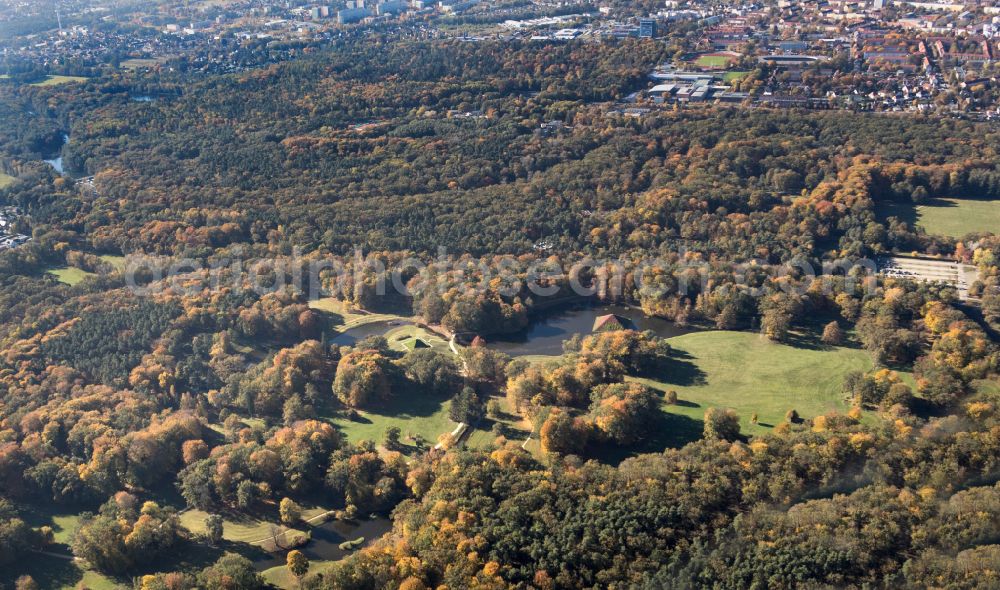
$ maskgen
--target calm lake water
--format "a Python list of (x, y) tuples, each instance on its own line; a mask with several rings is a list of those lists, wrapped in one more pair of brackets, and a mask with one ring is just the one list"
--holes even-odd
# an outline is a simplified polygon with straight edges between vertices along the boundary
[[(633, 328), (642, 331), (651, 330), (660, 337), (667, 338), (698, 331), (697, 328), (679, 326), (668, 320), (646, 316), (640, 308), (617, 305), (597, 305), (570, 307), (559, 310), (550, 310), (533, 320), (527, 329), (517, 334), (486, 336), (487, 346), (512, 356), (537, 355), (558, 355), (563, 353), (562, 343), (576, 334), (591, 335), (595, 319), (601, 315), (614, 314), (630, 320)], [(352, 346), (360, 340), (370, 336), (383, 335), (393, 327), (413, 323), (405, 321), (375, 322), (347, 330), (330, 338), (330, 342), (342, 346)]]
[[(60, 174), (64, 174), (63, 159), (61, 152), (61, 145), (57, 157), (50, 159), (42, 160), (54, 168), (53, 169)], [(69, 142), (69, 136), (65, 134), (63, 136), (63, 145)]]
[(668, 320), (646, 316), (640, 308), (617, 305), (574, 307), (561, 310), (553, 310), (534, 320), (525, 331), (519, 334), (487, 337), (487, 346), (512, 356), (537, 355), (558, 355), (563, 353), (562, 343), (576, 334), (591, 335), (595, 319), (601, 315), (613, 314), (626, 318), (632, 322), (634, 329), (642, 331), (651, 330), (660, 337), (667, 338), (697, 331), (696, 328), (679, 326)]
[[(332, 520), (311, 529), (311, 540), (306, 544), (298, 548), (310, 561), (323, 560), (339, 560), (354, 552), (339, 549), (339, 545), (347, 541), (351, 541), (364, 536), (365, 542), (354, 551), (369, 545), (390, 531), (393, 523), (387, 518), (380, 517), (373, 519), (367, 519), (354, 522), (338, 520)], [(254, 561), (254, 567), (260, 571), (281, 565), (285, 565), (287, 552), (278, 552)]]

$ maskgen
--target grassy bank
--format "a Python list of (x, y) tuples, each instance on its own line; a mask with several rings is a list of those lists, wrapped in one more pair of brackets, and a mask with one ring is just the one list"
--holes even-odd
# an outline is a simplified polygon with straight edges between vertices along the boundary
[[(277, 548), (287, 548), (296, 546), (308, 539), (309, 533), (303, 530), (283, 526), (274, 521), (248, 516), (241, 515), (237, 518), (229, 515), (223, 515), (223, 539), (230, 542), (247, 544), (257, 546), (269, 551)], [(180, 515), (180, 521), (182, 525), (193, 533), (202, 534), (206, 532), (205, 521), (209, 514), (201, 510), (191, 509)]]

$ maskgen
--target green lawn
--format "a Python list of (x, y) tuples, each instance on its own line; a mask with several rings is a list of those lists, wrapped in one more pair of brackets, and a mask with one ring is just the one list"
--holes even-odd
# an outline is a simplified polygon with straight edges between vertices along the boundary
[[(330, 422), (339, 428), (351, 442), (370, 440), (380, 444), (383, 440), (386, 429), (392, 426), (400, 428), (404, 444), (409, 444), (408, 435), (420, 435), (433, 446), (441, 434), (451, 432), (456, 426), (448, 416), (449, 400), (432, 398), (416, 395), (409, 391), (397, 392), (397, 397), (381, 408), (359, 411), (357, 420), (340, 417), (329, 418)], [(386, 313), (370, 313), (354, 309), (333, 297), (310, 301), (310, 307), (337, 316), (339, 330), (344, 331), (374, 322), (400, 321), (413, 321), (412, 317)], [(431, 349), (443, 354), (452, 355), (448, 341), (439, 335), (417, 326), (409, 324), (388, 328), (384, 335), (391, 349), (401, 352), (413, 351), (418, 340), (428, 345)]]
[[(283, 547), (290, 547), (297, 546), (309, 538), (309, 533), (303, 530), (283, 526), (273, 521), (241, 515), (238, 521), (227, 515), (223, 515), (223, 538), (234, 543), (244, 543), (270, 550), (275, 548), (274, 536), (276, 532), (274, 527), (278, 528), (278, 544)], [(201, 510), (191, 509), (180, 515), (180, 521), (183, 526), (194, 533), (202, 534), (206, 531), (205, 521), (209, 514)]]
[[(806, 420), (834, 410), (845, 413), (849, 410), (842, 393), (843, 378), (850, 371), (871, 369), (873, 365), (868, 353), (859, 349), (817, 346), (808, 335), (793, 335), (801, 345), (794, 346), (769, 342), (756, 333), (742, 332), (710, 331), (687, 334), (667, 340), (675, 351), (675, 361), (662, 375), (649, 378), (630, 378), (664, 392), (675, 389), (680, 402), (676, 405), (663, 404), (664, 416), (657, 436), (636, 448), (604, 448), (597, 451), (600, 458), (614, 463), (636, 452), (658, 452), (667, 447), (679, 446), (702, 437), (703, 415), (709, 407), (732, 408), (740, 415), (742, 432), (749, 435), (762, 434), (783, 421), (787, 410), (794, 409)], [(495, 439), (491, 432), (492, 421), (485, 420), (481, 428), (471, 433), (466, 442), (467, 447), (484, 448)], [(526, 425), (512, 418), (502, 420), (510, 431), (509, 439), (523, 441), (528, 434)], [(527, 360), (543, 364), (558, 357), (537, 356)], [(537, 437), (532, 437), (527, 450), (539, 453)], [(750, 424), (753, 412), (758, 413), (758, 425)], [(902, 374), (903, 381), (912, 380), (909, 374)]]
[(124, 590), (131, 588), (131, 584), (124, 584), (91, 570), (83, 570), (75, 561), (43, 554), (29, 554), (27, 558), (20, 561), (17, 568), (13, 566), (0, 570), (0, 584), (8, 584), (7, 588), (13, 588), (15, 579), (22, 575), (30, 575), (41, 588), (55, 590), (71, 590), (81, 588), (86, 588), (90, 590)]
[(110, 255), (106, 254), (104, 255), (99, 255), (100, 259), (109, 264), (117, 271), (124, 270), (126, 265), (126, 259), (124, 256), (114, 255)]
[[(89, 277), (98, 275), (75, 267), (62, 266), (64, 267), (49, 268), (46, 272), (54, 277), (62, 283), (72, 286), (77, 284)], [(124, 256), (110, 255), (100, 255), (99, 258), (112, 266), (117, 271), (122, 271), (125, 267), (126, 260)]]
[(919, 205), (908, 203), (884, 203), (879, 205), (878, 210), (880, 218), (885, 219), (893, 215), (913, 225), (923, 227), (929, 234), (960, 238), (970, 233), (987, 232), (1000, 233), (1000, 200), (940, 198), (936, 198)]
[(51, 516), (51, 522), (49, 525), (53, 530), (55, 542), (68, 545), (80, 524), (80, 518), (79, 514), (55, 514)]
[(972, 383), (973, 389), (979, 396), (987, 398), (997, 398), (1000, 394), (1000, 379), (984, 380), (977, 380)]
[(120, 69), (128, 69), (151, 68), (161, 65), (167, 61), (167, 58), (134, 58), (125, 60), (120, 63)]
[[(61, 558), (54, 555), (30, 554), (28, 559), (23, 560), (18, 567), (11, 567), (9, 571), (0, 570), (0, 586), (8, 582), (12, 583), (19, 575), (31, 575), (42, 588), (67, 589), (86, 587), (95, 590), (110, 590), (127, 587), (94, 571), (82, 569), (81, 565), (68, 558)], [(52, 506), (30, 508), (24, 514), (25, 519), (31, 527), (50, 526), (53, 530), (55, 543), (46, 550), (52, 553), (69, 556), (71, 552), (70, 545), (72, 538), (80, 523), (79, 513), (55, 511)]]
[(52, 86), (75, 82), (84, 82), (89, 78), (78, 76), (49, 75), (44, 80), (30, 84), (33, 86)]
[(447, 340), (435, 333), (415, 325), (405, 325), (391, 328), (384, 335), (388, 342), (391, 349), (402, 352), (408, 352), (414, 350), (418, 341), (426, 345), (431, 349), (442, 354), (453, 356)]
[(67, 545), (71, 542), (72, 536), (80, 525), (80, 517), (78, 513), (54, 511), (52, 507), (47, 506), (31, 510), (26, 515), (26, 522), (33, 527), (49, 526), (53, 529), (55, 543)]
[(505, 397), (493, 398), (500, 402), (504, 414), (495, 419), (487, 418), (482, 421), (477, 429), (472, 430), (465, 438), (465, 447), (473, 449), (485, 449), (497, 439), (492, 431), (494, 424), (500, 422), (504, 427), (504, 436), (509, 440), (522, 443), (531, 435), (531, 425), (513, 412), (508, 401)]
[(327, 297), (310, 301), (309, 305), (311, 308), (336, 314), (346, 318), (350, 313), (346, 304), (340, 300), (332, 297)]
[[(850, 409), (843, 400), (842, 383), (845, 373), (856, 370), (868, 370), (873, 366), (870, 357), (864, 350), (845, 348), (802, 348), (769, 342), (758, 334), (743, 332), (712, 331), (689, 334), (669, 339), (678, 359), (670, 371), (655, 379), (635, 379), (662, 391), (677, 390), (679, 401), (677, 405), (664, 405), (669, 425), (681, 439), (700, 436), (703, 415), (710, 406), (732, 408), (740, 415), (743, 434), (761, 434), (783, 421), (787, 410), (794, 409), (805, 419), (835, 410), (845, 412)], [(753, 412), (758, 413), (759, 425), (750, 424), (750, 419)]]
[(15, 182), (16, 178), (4, 173), (0, 173), (0, 189), (5, 188)]
[(725, 73), (723, 78), (725, 82), (731, 82), (735, 80), (739, 79), (745, 76), (750, 73), (747, 71), (731, 71)]
[(403, 445), (409, 445), (408, 435), (420, 435), (432, 445), (437, 443), (438, 436), (451, 431), (458, 425), (451, 421), (448, 415), (450, 400), (417, 395), (407, 391), (399, 391), (397, 396), (382, 408), (358, 412), (359, 418), (355, 422), (341, 416), (328, 420), (341, 430), (351, 442), (355, 443), (362, 440), (371, 440), (379, 444), (383, 443), (385, 430), (391, 426), (400, 427)]
[[(295, 589), (299, 587), (296, 579), (288, 570), (286, 566), (278, 566), (263, 571), (261, 574), (266, 582), (281, 589)], [(308, 575), (323, 574), (337, 562), (333, 561), (317, 560), (315, 561), (310, 561)]]
[(92, 276), (97, 276), (92, 273), (80, 269), (75, 267), (61, 267), (48, 270), (46, 272), (56, 277), (58, 281), (71, 286), (78, 284), (86, 278)]
[(309, 301), (310, 308), (338, 316), (339, 323), (338, 330), (345, 331), (363, 325), (376, 322), (399, 321), (412, 321), (412, 317), (389, 313), (377, 313), (358, 310), (336, 298), (329, 297)]
[[(83, 570), (83, 575), (79, 583), (71, 587), (75, 589), (84, 588), (91, 590), (125, 590), (129, 587), (122, 584), (97, 572), (90, 570)], [(67, 590), (70, 588), (68, 585)]]
[(525, 361), (531, 364), (543, 364), (557, 360), (561, 357), (554, 355), (540, 355), (526, 355), (518, 356), (517, 359)]
[(704, 55), (697, 58), (694, 65), (707, 68), (724, 68), (731, 62), (735, 60), (731, 57), (727, 56), (720, 56)]

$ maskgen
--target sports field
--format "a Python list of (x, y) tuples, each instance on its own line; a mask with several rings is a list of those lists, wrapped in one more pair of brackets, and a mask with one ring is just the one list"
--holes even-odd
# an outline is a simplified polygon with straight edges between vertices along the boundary
[(707, 68), (724, 68), (735, 59), (731, 56), (719, 55), (702, 55), (695, 60), (695, 65)]

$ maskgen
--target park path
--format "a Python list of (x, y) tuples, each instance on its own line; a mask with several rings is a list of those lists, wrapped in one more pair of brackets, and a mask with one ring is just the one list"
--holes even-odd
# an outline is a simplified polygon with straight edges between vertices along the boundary
[[(311, 526), (313, 522), (336, 514), (336, 510), (328, 510), (310, 518), (301, 520), (304, 523)], [(276, 536), (276, 535), (267, 535), (269, 536), (257, 540), (246, 542), (249, 544), (258, 544), (267, 541), (274, 541)], [(286, 529), (277, 535), (280, 535), (289, 530), (294, 530), (287, 526), (281, 525)], [(277, 545), (276, 540), (275, 543)]]
[[(468, 368), (467, 361), (459, 355), (456, 344), (456, 334), (452, 333), (450, 337), (449, 342), (449, 347), (454, 354), (460, 358), (463, 366), (463, 374), (468, 374)], [(531, 439), (530, 431), (528, 436), (521, 445), (523, 451)], [(461, 422), (458, 427), (452, 433), (452, 437), (464, 426), (468, 426)], [(442, 445), (439, 443), (433, 448), (440, 449)]]
[[(456, 346), (456, 335), (452, 333), (449, 339), (449, 349), (458, 357), (462, 364), (462, 373), (467, 376), (468, 372), (468, 368), (466, 360), (461, 357)], [(460, 422), (450, 434), (454, 439), (456, 443), (468, 429), (468, 423)], [(443, 448), (442, 443), (438, 442), (433, 448), (435, 450), (439, 450)]]
[(456, 345), (456, 334), (452, 333), (450, 337), (449, 342), (449, 347), (452, 352), (458, 357), (462, 364), (462, 368), (463, 374), (468, 375), (468, 365), (466, 360), (460, 355)]

